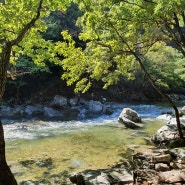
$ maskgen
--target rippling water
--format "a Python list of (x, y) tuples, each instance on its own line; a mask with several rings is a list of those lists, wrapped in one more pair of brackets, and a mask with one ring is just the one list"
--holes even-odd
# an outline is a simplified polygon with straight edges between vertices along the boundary
[(103, 125), (109, 125), (107, 124), (115, 125), (120, 124), (116, 121), (119, 115), (124, 107), (129, 107), (137, 111), (142, 118), (154, 118), (162, 114), (163, 113), (171, 111), (171, 109), (160, 106), (150, 105), (140, 105), (118, 104), (109, 104), (110, 109), (113, 110), (113, 114), (109, 116), (107, 115), (101, 115), (97, 118), (91, 119), (78, 120), (66, 121), (41, 121), (37, 120), (35, 121), (31, 121), (27, 120), (15, 122), (12, 124), (8, 124), (4, 125), (5, 137), (7, 139), (16, 139), (20, 138), (25, 139), (32, 139), (40, 137), (60, 135), (66, 133), (72, 132), (89, 129), (91, 127), (93, 127)]
[[(18, 121), (12, 124), (5, 124), (4, 127), (5, 135), (7, 146), (7, 158), (12, 167), (18, 181), (25, 179), (29, 180), (38, 179), (42, 177), (46, 178), (44, 174), (57, 174), (66, 171), (69, 173), (73, 171), (77, 171), (87, 169), (107, 168), (108, 166), (116, 163), (123, 159), (127, 152), (128, 148), (143, 150), (151, 146), (147, 146), (144, 137), (148, 137), (155, 133), (158, 128), (165, 124), (165, 121), (157, 120), (155, 118), (163, 113), (171, 111), (171, 109), (162, 106), (150, 105), (139, 105), (117, 104), (112, 103), (108, 105), (113, 112), (113, 115), (101, 115), (93, 119), (89, 119), (66, 121), (43, 121), (39, 120), (33, 121)], [(129, 107), (137, 111), (143, 119), (144, 129), (134, 130), (126, 129), (122, 124), (118, 123), (117, 119), (123, 108)], [(42, 167), (37, 164), (44, 159), (52, 159), (52, 165), (48, 167)], [(30, 160), (34, 162), (26, 166), (23, 166), (24, 161), (30, 161)]]

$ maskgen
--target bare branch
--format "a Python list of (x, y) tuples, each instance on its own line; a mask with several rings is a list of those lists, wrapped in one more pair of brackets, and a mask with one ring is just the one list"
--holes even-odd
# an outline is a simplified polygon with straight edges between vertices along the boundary
[(99, 45), (106, 48), (110, 48), (108, 49), (111, 50), (111, 46), (97, 41), (95, 41), (95, 44)]
[(13, 30), (5, 29), (2, 30), (5, 32), (9, 32), (15, 34), (16, 34)]

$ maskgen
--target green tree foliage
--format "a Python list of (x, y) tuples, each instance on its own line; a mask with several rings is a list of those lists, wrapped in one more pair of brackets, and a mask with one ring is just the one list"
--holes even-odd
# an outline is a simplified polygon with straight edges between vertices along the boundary
[[(173, 43), (183, 54), (185, 56), (184, 48), (185, 44), (185, 35), (183, 31), (183, 26), (185, 26), (185, 16), (184, 12), (185, 4), (182, 0), (171, 0), (170, 2), (166, 0), (131, 0), (123, 1), (119, 0), (95, 1), (86, 0), (82, 1), (76, 0), (84, 14), (79, 20), (79, 25), (81, 25), (83, 30), (80, 36), (81, 39), (87, 42), (87, 48), (83, 54), (84, 55), (82, 65), (78, 58), (74, 66), (70, 66), (69, 59), (63, 61), (62, 64), (67, 72), (62, 76), (71, 82), (77, 82), (77, 91), (83, 89), (79, 89), (78, 84), (89, 87), (90, 81), (89, 79), (101, 79), (105, 84), (104, 88), (118, 81), (118, 80), (121, 75), (125, 75), (131, 78), (136, 66), (139, 64), (142, 70), (151, 84), (160, 95), (166, 98), (174, 109), (180, 138), (182, 139), (183, 136), (180, 124), (178, 109), (168, 95), (165, 94), (160, 90), (145, 66), (147, 56), (146, 55), (148, 51), (155, 43), (163, 41), (166, 43)], [(73, 73), (80, 65), (82, 66), (79, 75), (75, 72), (73, 76), (74, 80), (71, 79), (72, 75), (68, 75), (67, 73)], [(65, 55), (75, 60), (75, 51), (69, 55)], [(158, 78), (157, 83), (161, 85), (168, 85)], [(83, 74), (89, 74), (82, 78), (82, 69), (85, 69)], [(74, 45), (69, 44), (68, 47), (72, 49)], [(88, 65), (88, 70), (82, 67)], [(70, 41), (67, 41), (71, 43), (70, 39), (66, 38)]]
[(43, 38), (46, 40), (52, 40), (56, 42), (57, 41), (62, 41), (61, 31), (64, 30), (68, 30), (69, 32), (73, 37), (73, 38), (77, 38), (79, 34), (80, 30), (76, 25), (76, 21), (78, 17), (82, 15), (81, 11), (79, 10), (77, 5), (73, 3), (72, 3), (70, 7), (68, 7), (66, 11), (60, 10), (50, 13), (50, 15), (48, 17), (44, 18), (45, 23), (46, 21), (47, 28), (46, 32), (42, 33)]
[[(19, 97), (19, 93), (21, 94), (23, 93), (25, 94), (24, 90), (27, 85), (27, 90), (32, 84), (27, 83), (28, 76), (30, 76), (30, 80), (33, 76), (38, 78), (38, 81), (41, 81), (48, 77), (49, 69), (50, 68), (52, 69), (54, 65), (53, 63), (48, 62), (48, 59), (44, 60), (44, 62), (39, 62), (39, 64), (38, 65), (34, 65), (34, 61), (28, 56), (21, 55), (18, 59), (15, 55), (15, 52), (12, 53), (11, 63), (14, 65), (10, 65), (9, 69), (8, 70), (8, 76), (12, 77), (8, 79), (7, 90), (6, 92), (12, 91), (3, 98), (5, 98), (10, 95), (11, 95), (12, 99), (14, 97)], [(46, 28), (47, 26), (46, 32), (41, 32), (41, 35), (44, 40), (48, 41), (52, 41), (53, 43), (57, 41), (62, 41), (62, 37), (61, 32), (64, 28), (65, 29), (69, 30), (69, 33), (73, 35), (73, 38), (79, 42), (78, 39), (78, 35), (80, 31), (80, 30), (75, 24), (76, 20), (81, 14), (81, 13), (76, 4), (72, 3), (66, 10), (59, 10), (51, 12), (48, 16), (42, 18), (42, 22), (44, 19), (44, 23), (46, 23)], [(14, 91), (14, 93), (16, 88), (19, 92), (16, 96), (11, 93), (13, 91)], [(36, 52), (37, 47), (35, 46), (34, 46), (32, 51)], [(54, 50), (52, 54), (54, 57)], [(60, 66), (56, 67), (58, 69), (59, 67)]]
[[(117, 1), (112, 0), (104, 1), (88, 1), (90, 0), (81, 1), (75, 0), (79, 4), (79, 8), (84, 12), (83, 16), (78, 19), (78, 25), (82, 27), (82, 32), (79, 37), (87, 43), (87, 48), (83, 51), (78, 48), (75, 52), (74, 44), (68, 37), (66, 45), (69, 49), (65, 51), (64, 56), (67, 58), (61, 62), (66, 72), (63, 76), (63, 78), (68, 80), (68, 84), (77, 83), (76, 90), (84, 90), (81, 85), (89, 87), (89, 84), (94, 80), (102, 80), (105, 84), (104, 88), (106, 88), (110, 85), (118, 82), (120, 77), (124, 76), (130, 79), (134, 79), (140, 71), (138, 63), (136, 60), (135, 55), (140, 57), (146, 67), (150, 65), (149, 69), (155, 82), (166, 90), (171, 88), (178, 87), (182, 84), (180, 78), (174, 71), (178, 71), (181, 66), (175, 64), (171, 65), (174, 61), (181, 60), (182, 62), (182, 56), (176, 50), (171, 47), (160, 46), (162, 41), (166, 43), (171, 44), (181, 52), (184, 50), (183, 43), (184, 34), (183, 29), (185, 19), (183, 10), (184, 4), (179, 0), (173, 0), (168, 3), (165, 1), (145, 1), (141, 0)], [(161, 66), (166, 66), (167, 70), (161, 70)], [(150, 49), (155, 44), (154, 47), (159, 49)], [(153, 66), (158, 66), (158, 68), (152, 67)], [(59, 53), (62, 54), (62, 49)]]
[(178, 88), (183, 86), (184, 84), (184, 80), (182, 80), (182, 74), (183, 64), (185, 60), (184, 56), (178, 50), (166, 45), (167, 44), (159, 42), (155, 44), (149, 49), (149, 50), (146, 55), (146, 59), (145, 64), (147, 68), (148, 71), (157, 85), (164, 91), (169, 91), (167, 90), (173, 91), (178, 90)]
[[(41, 64), (46, 59), (53, 61), (55, 60), (54, 57), (55, 56), (53, 43), (49, 40), (47, 41), (42, 38), (42, 33), (46, 31), (47, 27), (45, 23), (43, 18), (49, 15), (51, 11), (60, 10), (65, 10), (66, 6), (70, 5), (70, 0), (62, 0), (64, 1), (56, 0), (5, 0), (0, 2), (0, 66), (0, 102), (5, 90), (6, 81), (7, 77), (7, 72), (10, 61), (12, 61), (20, 56), (27, 56), (31, 57), (35, 64)], [(5, 153), (5, 145), (3, 129), (2, 124), (0, 124), (0, 180), (0, 184), (9, 185), (16, 185), (17, 183), (10, 170), (9, 166), (7, 165)]]
[(41, 72), (44, 72), (49, 73), (50, 71), (48, 65), (47, 65), (44, 63), (40, 63), (40, 65), (35, 65), (34, 62), (30, 57), (26, 56), (22, 56), (15, 62), (17, 63), (13, 66), (16, 71), (17, 75), (22, 75), (27, 73), (31, 73), (35, 75), (36, 75)]
[(35, 20), (34, 24), (32, 25), (32, 29), (25, 30), (28, 28), (24, 25), (27, 25), (36, 18), (38, 11), (38, 6), (40, 1), (23, 1), (17, 0), (13, 1), (9, 0), (5, 4), (0, 4), (0, 12), (1, 10), (0, 19), (1, 19), (0, 26), (0, 43), (2, 48), (5, 41), (11, 42), (12, 46), (12, 53), (15, 53), (15, 55), (10, 55), (17, 58), (21, 55), (26, 55), (31, 57), (35, 63), (40, 63), (46, 58), (50, 58), (54, 57), (52, 53), (52, 43), (43, 39), (41, 33), (45, 32), (47, 28), (43, 18), (49, 15), (51, 11), (57, 10), (66, 10), (66, 5), (70, 5), (68, 0), (60, 2), (61, 1), (49, 1), (43, 0), (41, 9), (39, 13), (39, 19)]

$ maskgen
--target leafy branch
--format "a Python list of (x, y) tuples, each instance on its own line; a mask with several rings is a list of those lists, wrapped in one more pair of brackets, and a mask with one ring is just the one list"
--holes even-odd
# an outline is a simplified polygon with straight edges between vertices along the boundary
[(19, 42), (21, 42), (25, 35), (28, 31), (28, 30), (34, 26), (36, 22), (40, 17), (40, 13), (42, 8), (43, 0), (40, 0), (36, 13), (36, 16), (33, 18), (32, 19), (30, 22), (25, 25), (25, 26), (20, 32), (16, 39), (12, 40), (11, 43), (12, 47), (14, 45), (18, 45)]

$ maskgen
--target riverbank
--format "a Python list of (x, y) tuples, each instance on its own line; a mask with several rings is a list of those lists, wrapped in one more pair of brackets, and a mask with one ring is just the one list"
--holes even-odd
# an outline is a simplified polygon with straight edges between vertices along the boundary
[[(29, 182), (36, 185), (40, 183), (45, 184), (70, 184), (69, 179), (69, 174), (89, 169), (95, 170), (100, 169), (107, 169), (124, 160), (132, 155), (132, 151), (143, 152), (153, 149), (155, 147), (148, 142), (148, 138), (154, 135), (159, 128), (166, 124), (166, 122), (155, 118), (166, 112), (171, 110), (168, 106), (164, 105), (140, 104), (125, 104), (109, 103), (109, 107), (113, 111), (111, 115), (102, 114), (98, 114), (98, 116), (84, 119), (70, 119), (70, 121), (64, 120), (56, 120), (52, 118), (51, 120), (41, 120), (32, 116), (22, 119), (13, 120), (11, 124), (10, 122), (4, 124), (4, 128), (6, 141), (6, 150), (8, 163), (20, 184), (24, 185), (24, 182)], [(127, 107), (131, 108), (137, 111), (142, 118), (143, 129), (131, 129), (125, 128), (123, 124), (119, 123), (117, 119), (123, 108)]]
[[(73, 172), (77, 172), (88, 169), (93, 169), (93, 170), (109, 168), (119, 162), (128, 157), (130, 149), (142, 152), (152, 148), (152, 145), (147, 145), (145, 138), (153, 135), (157, 129), (161, 127), (165, 122), (148, 119), (144, 120), (145, 127), (141, 130), (133, 130), (127, 129), (121, 124), (114, 119), (110, 119), (108, 120), (99, 120), (94, 121), (92, 120), (88, 123), (78, 121), (68, 122), (52, 122), (54, 128), (46, 129), (46, 125), (51, 123), (44, 122), (40, 123), (34, 123), (41, 128), (32, 131), (29, 127), (28, 131), (14, 130), (14, 133), (19, 132), (22, 137), (27, 134), (27, 139), (18, 137), (13, 139), (9, 138), (6, 139), (7, 146), (6, 150), (8, 163), (9, 163), (15, 176), (19, 183), (27, 182), (29, 181), (39, 185), (39, 182), (45, 184), (64, 184), (69, 183), (69, 174)], [(5, 124), (5, 133), (8, 134), (8, 129)], [(30, 132), (36, 137), (28, 137)], [(33, 121), (30, 125), (34, 125)], [(71, 129), (66, 129), (65, 126), (69, 128)], [(20, 125), (23, 123), (16, 123)]]
[(176, 148), (171, 150), (165, 149), (155, 149), (143, 153), (139, 152), (131, 155), (133, 156), (128, 160), (119, 163), (111, 168), (107, 169), (93, 170), (86, 170), (79, 173), (72, 174), (70, 177), (71, 183), (78, 185), (82, 185), (93, 184), (91, 185), (100, 184), (112, 185), (114, 184), (119, 185), (123, 184), (124, 185), (166, 185), (168, 184), (183, 185), (185, 180), (185, 148)]

